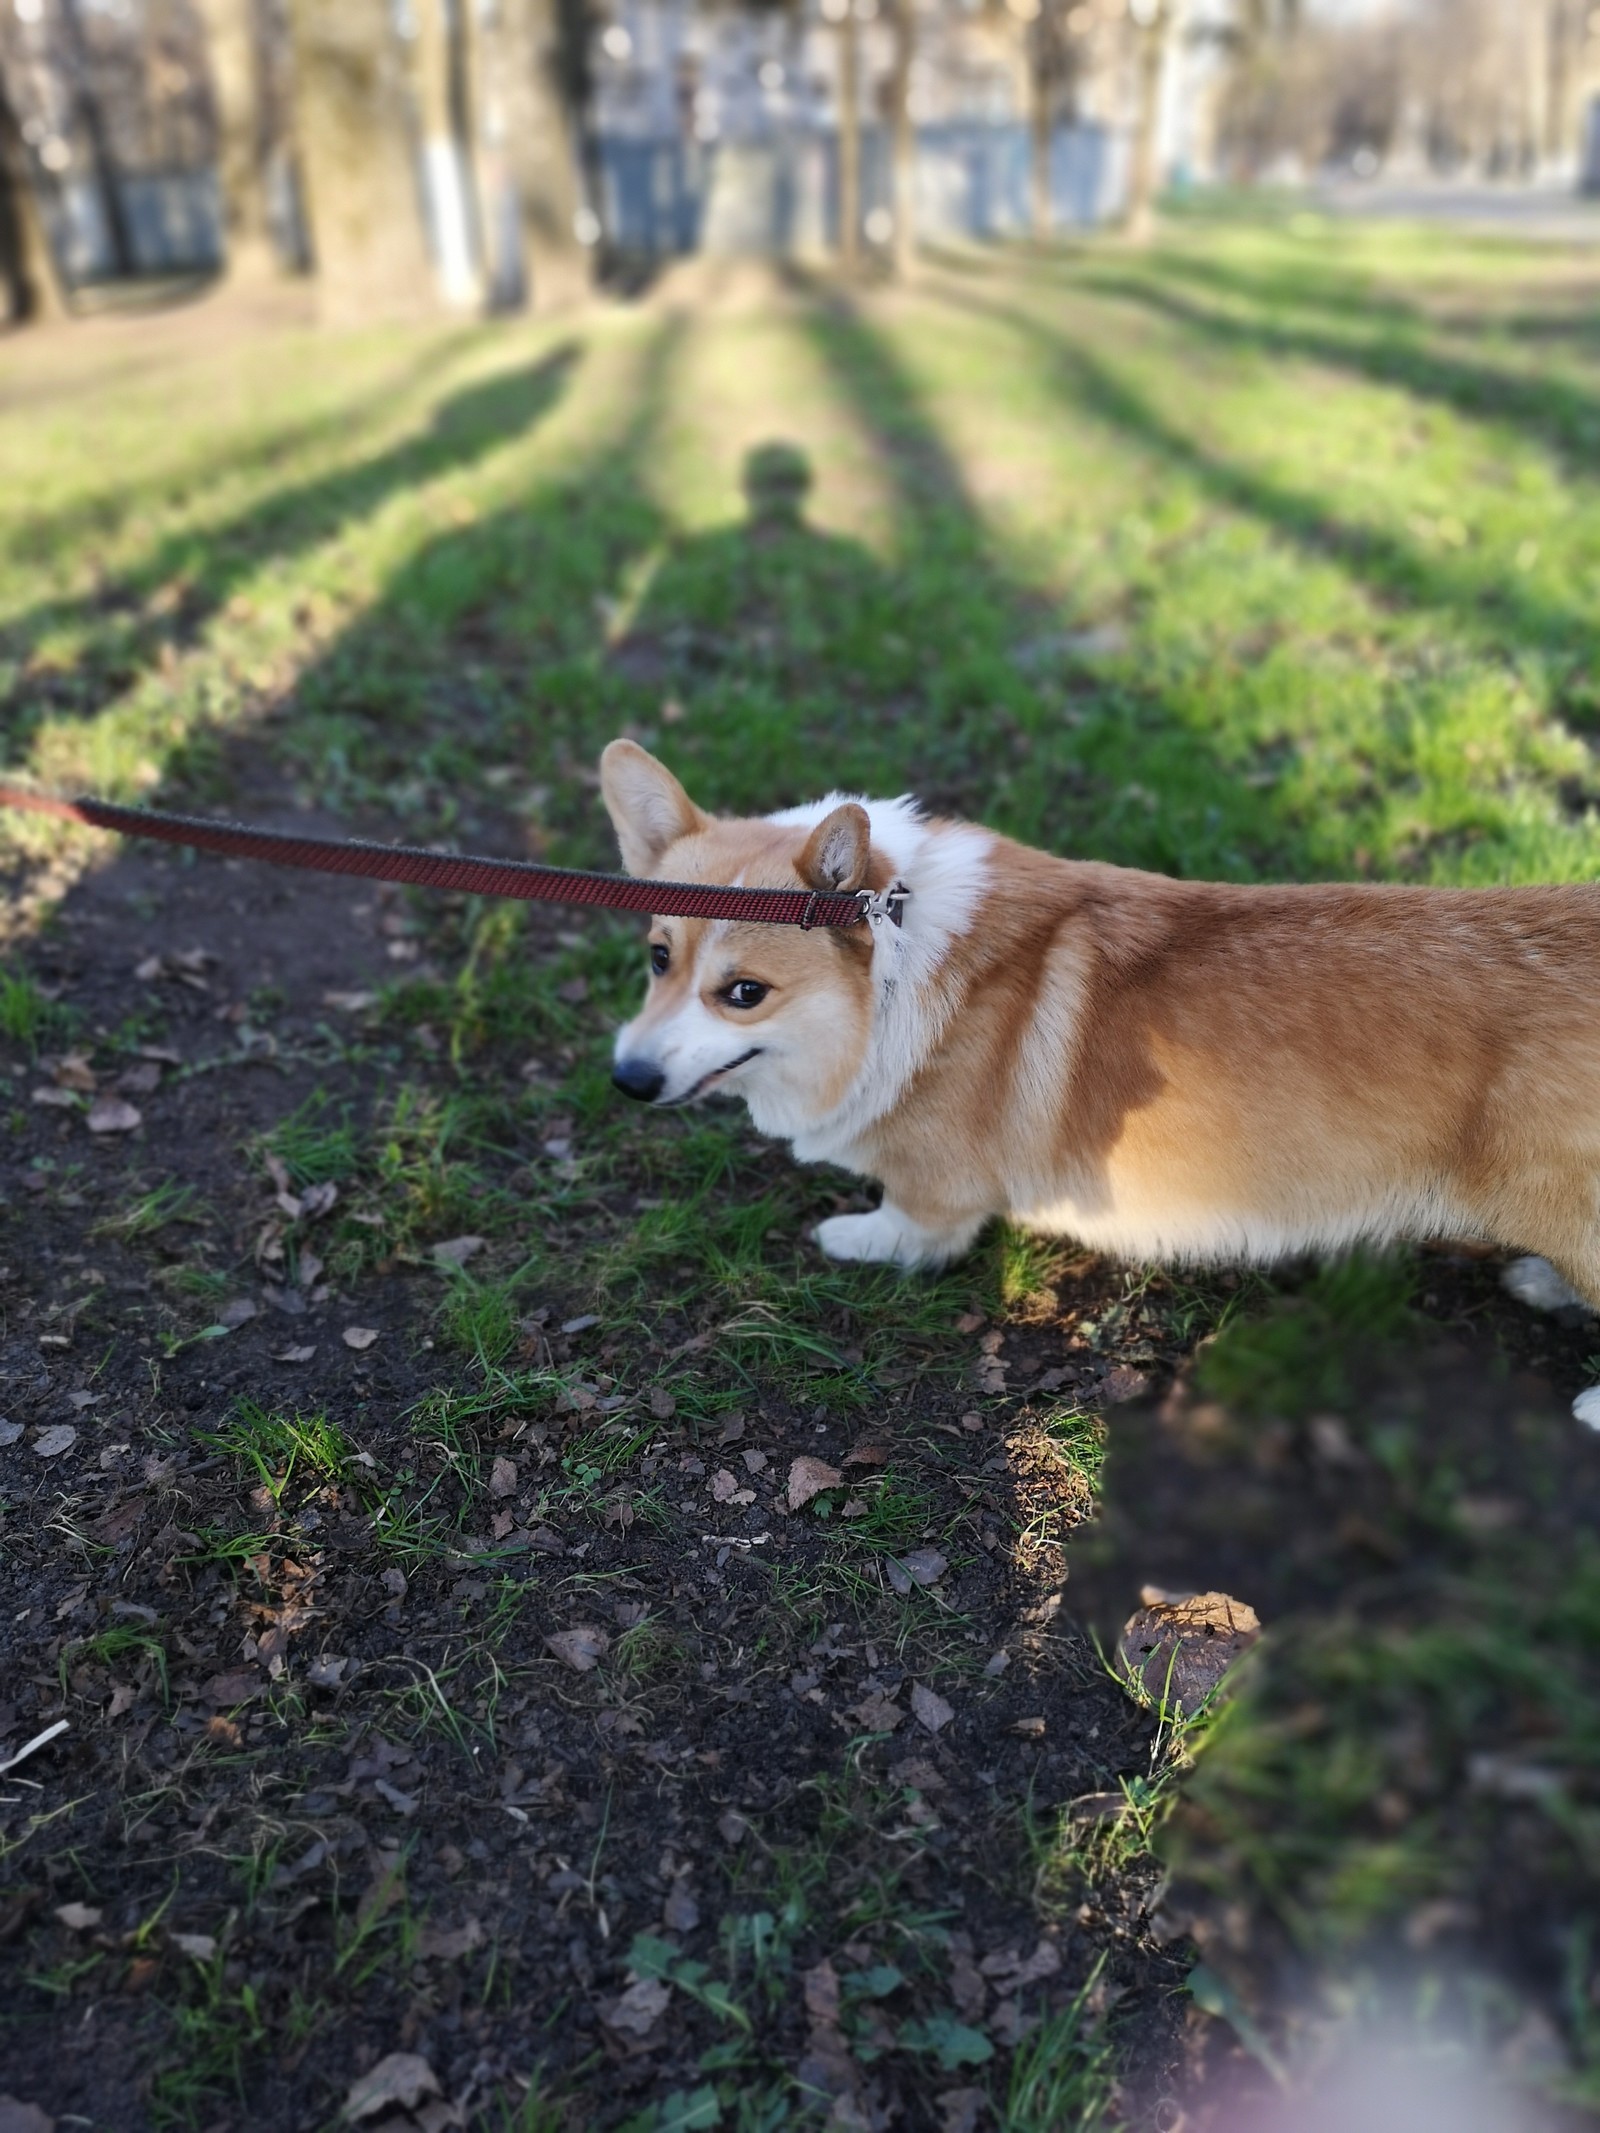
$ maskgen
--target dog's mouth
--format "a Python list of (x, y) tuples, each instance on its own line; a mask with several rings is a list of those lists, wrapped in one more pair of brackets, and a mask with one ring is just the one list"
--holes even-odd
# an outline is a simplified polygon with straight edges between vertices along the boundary
[(752, 1047), (744, 1053), (705, 1074), (681, 1096), (658, 1105), (657, 1108), (672, 1108), (690, 1103), (709, 1090), (712, 1085), (761, 1054), (763, 1047)]

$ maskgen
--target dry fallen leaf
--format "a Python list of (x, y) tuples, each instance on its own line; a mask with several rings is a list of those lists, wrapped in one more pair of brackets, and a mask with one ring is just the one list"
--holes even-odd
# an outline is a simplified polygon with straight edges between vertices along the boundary
[(54, 1458), (68, 1450), (77, 1441), (78, 1431), (73, 1425), (60, 1424), (42, 1430), (33, 1442), (32, 1449), (35, 1455), (42, 1459)]
[(203, 1934), (173, 1933), (170, 1937), (173, 1944), (183, 1953), (200, 1962), (209, 1962), (215, 1956), (218, 1943), (213, 1936)]
[(218, 1313), (216, 1323), (231, 1329), (236, 1329), (259, 1315), (256, 1303), (248, 1298), (240, 1297), (227, 1301)]
[(486, 1241), (482, 1236), (463, 1235), (440, 1242), (431, 1247), (431, 1257), (436, 1264), (442, 1267), (462, 1267), (483, 1248)]
[(71, 1931), (89, 1931), (101, 1923), (103, 1914), (100, 1908), (74, 1901), (58, 1907), (54, 1914), (59, 1921)]
[(898, 1558), (889, 1555), (884, 1558), (886, 1574), (893, 1589), (902, 1596), (907, 1596), (914, 1587), (928, 1587), (937, 1583), (948, 1567), (947, 1559), (936, 1549), (924, 1548)]
[(940, 2114), (939, 2133), (977, 2133), (977, 2128), (984, 2122), (989, 2100), (985, 2091), (977, 2088), (963, 2087), (942, 2092), (934, 2099)]
[(911, 1690), (911, 1708), (918, 1722), (931, 1733), (936, 1734), (952, 1721), (955, 1715), (953, 1707), (934, 1691), (918, 1682)]
[(661, 1979), (645, 1978), (630, 1985), (615, 2002), (601, 2010), (601, 2018), (608, 2029), (642, 2038), (661, 2017), (670, 2001), (671, 1988)]
[(1128, 1621), (1119, 1640), (1118, 1657), (1127, 1678), (1153, 1699), (1163, 1701), (1180, 1714), (1192, 1713), (1209, 1698), (1237, 1659), (1259, 1640), (1261, 1625), (1253, 1607), (1221, 1592), (1211, 1592), (1179, 1597), (1146, 1590), (1144, 1604)]
[(609, 1650), (610, 1639), (606, 1632), (594, 1625), (580, 1625), (571, 1629), (554, 1633), (545, 1638), (545, 1645), (555, 1656), (578, 1672), (592, 1671)]
[(32, 1091), (31, 1101), (42, 1106), (70, 1109), (78, 1109), (78, 1098), (71, 1090), (54, 1086), (41, 1086)]
[(343, 1330), (342, 1337), (344, 1344), (353, 1350), (364, 1351), (370, 1348), (380, 1336), (377, 1329), (359, 1326), (348, 1326)]
[(1107, 1404), (1120, 1404), (1139, 1397), (1149, 1388), (1150, 1380), (1148, 1373), (1126, 1365), (1117, 1365), (1107, 1373), (1099, 1388), (1099, 1396)]
[(891, 1733), (904, 1721), (905, 1713), (890, 1697), (878, 1694), (869, 1696), (848, 1710), (847, 1715), (856, 1721), (863, 1731), (875, 1733)]
[(1009, 1995), (1060, 1972), (1061, 1956), (1056, 1944), (1042, 1938), (1031, 1956), (1023, 1958), (1015, 1946), (997, 1951), (984, 1959), (979, 1966), (982, 1976), (992, 1982), (997, 1993)]
[(819, 1459), (809, 1456), (799, 1456), (792, 1462), (788, 1476), (787, 1499), (790, 1510), (799, 1510), (823, 1491), (840, 1485), (842, 1476), (839, 1470)]
[(515, 1495), (518, 1487), (518, 1470), (515, 1462), (504, 1454), (494, 1458), (488, 1488), (490, 1496), (499, 1499)]
[(482, 1922), (477, 1917), (470, 1917), (460, 1927), (450, 1928), (434, 1925), (424, 1926), (418, 1939), (418, 1954), (425, 1959), (451, 1961), (459, 1959), (484, 1943), (486, 1935)]
[(413, 2110), (425, 2097), (440, 2095), (440, 2085), (428, 2062), (419, 2055), (411, 2053), (393, 2053), (381, 2060), (352, 2086), (345, 2099), (344, 2116), (352, 2123), (358, 2122), (391, 2105)]
[(890, 1457), (890, 1448), (880, 1443), (864, 1441), (856, 1445), (844, 1455), (842, 1465), (846, 1467), (856, 1464), (879, 1466), (888, 1465)]
[(272, 1352), (272, 1360), (292, 1364), (302, 1364), (311, 1360), (316, 1354), (316, 1344), (292, 1345), (282, 1350)]
[(234, 1706), (262, 1692), (265, 1685), (259, 1673), (252, 1669), (239, 1669), (214, 1675), (203, 1685), (202, 1694), (207, 1701), (219, 1705)]
[(662, 1919), (668, 1930), (683, 1934), (693, 1932), (700, 1922), (700, 1908), (688, 1887), (686, 1875), (680, 1874), (675, 1880), (663, 1904)]
[(54, 1068), (53, 1079), (62, 1088), (92, 1094), (97, 1086), (97, 1076), (82, 1053), (68, 1053), (59, 1060)]
[(88, 1131), (97, 1134), (123, 1133), (137, 1129), (142, 1124), (142, 1115), (137, 1108), (118, 1096), (100, 1096), (93, 1102), (87, 1116)]
[(0, 2094), (0, 2133), (55, 2133), (56, 2121), (37, 2105), (6, 2094)]

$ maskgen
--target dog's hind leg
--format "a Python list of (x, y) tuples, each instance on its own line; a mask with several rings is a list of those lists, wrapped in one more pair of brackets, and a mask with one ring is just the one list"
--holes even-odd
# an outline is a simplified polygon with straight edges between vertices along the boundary
[(1588, 1308), (1584, 1298), (1563, 1277), (1547, 1259), (1532, 1254), (1515, 1259), (1502, 1270), (1501, 1285), (1518, 1301), (1536, 1310), (1553, 1312), (1569, 1308)]
[(829, 1217), (816, 1225), (815, 1236), (819, 1247), (835, 1260), (898, 1265), (901, 1269), (936, 1268), (964, 1255), (976, 1238), (985, 1217), (978, 1216), (937, 1228), (920, 1222), (886, 1198), (874, 1212)]
[[(1528, 1256), (1513, 1261), (1502, 1273), (1502, 1283), (1516, 1299), (1543, 1311), (1578, 1309), (1600, 1314), (1600, 1234), (1590, 1230), (1572, 1250), (1552, 1253), (1551, 1258)], [(1600, 1431), (1600, 1384), (1578, 1393), (1571, 1408), (1576, 1420)]]

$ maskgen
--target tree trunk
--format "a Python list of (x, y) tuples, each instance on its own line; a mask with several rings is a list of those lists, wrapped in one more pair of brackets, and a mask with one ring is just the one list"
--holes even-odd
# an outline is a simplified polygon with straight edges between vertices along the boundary
[(218, 163), (224, 227), (226, 272), (236, 280), (261, 281), (271, 273), (275, 264), (268, 223), (264, 167), (265, 145), (261, 111), (259, 33), (254, 0), (196, 0), (204, 26), (218, 128)]
[(121, 277), (135, 273), (133, 244), (110, 151), (104, 119), (93, 84), (89, 50), (75, 0), (60, 0), (60, 17), (70, 45), (74, 96), (79, 122), (87, 142), (108, 245), (112, 272)]
[(859, 30), (853, 0), (849, 0), (848, 8), (839, 26), (839, 129), (838, 152), (839, 192), (839, 248), (841, 265), (848, 276), (856, 274), (860, 263), (861, 187), (860, 80)]
[(1568, 0), (1548, 0), (1546, 61), (1547, 75), (1544, 103), (1544, 135), (1541, 146), (1544, 164), (1555, 169), (1569, 168), (1576, 159), (1578, 147), (1573, 99), (1574, 58), (1580, 30)]
[(576, 120), (564, 91), (560, 29), (553, 0), (501, 0), (499, 36), (505, 57), (495, 72), (505, 100), (504, 155), (517, 200), (528, 301), (536, 311), (554, 309), (582, 299), (589, 291), (593, 251), (578, 241), (577, 231), (583, 193), (576, 147)]
[(1054, 82), (1053, 45), (1048, 7), (1043, 6), (1030, 31), (1029, 67), (1031, 163), (1031, 231), (1035, 242), (1045, 242), (1052, 233), (1051, 165), (1052, 107)]
[(401, 55), (393, 32), (388, 0), (294, 0), (293, 16), (300, 148), (323, 317), (333, 323), (417, 314), (430, 306), (434, 285), (411, 146)]
[(1152, 232), (1154, 203), (1159, 175), (1157, 166), (1163, 80), (1172, 21), (1170, 0), (1160, 0), (1151, 18), (1137, 27), (1137, 84), (1138, 102), (1131, 153), (1126, 227), (1129, 238), (1136, 243), (1147, 242)]
[(916, 231), (915, 218), (916, 138), (911, 106), (911, 76), (915, 45), (915, 0), (896, 0), (893, 17), (894, 41), (892, 69), (889, 84), (889, 117), (891, 134), (893, 222), (893, 268), (897, 279), (908, 280), (914, 271)]
[(56, 274), (55, 265), (35, 193), (29, 158), (15, 114), (0, 82), (0, 283), (4, 288), (12, 324), (66, 317), (67, 307)]
[(442, 301), (455, 308), (482, 308), (483, 294), (477, 247), (477, 218), (473, 196), (476, 172), (469, 160), (471, 119), (466, 87), (462, 10), (455, 0), (416, 0), (415, 68), (429, 228)]

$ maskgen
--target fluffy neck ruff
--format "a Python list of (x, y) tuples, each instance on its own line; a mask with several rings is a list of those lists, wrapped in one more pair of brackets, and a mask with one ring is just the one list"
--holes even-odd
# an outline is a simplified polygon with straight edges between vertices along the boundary
[(957, 1004), (940, 977), (952, 943), (971, 928), (990, 885), (993, 834), (975, 826), (925, 818), (911, 796), (882, 801), (835, 793), (769, 817), (777, 824), (811, 829), (837, 807), (852, 800), (867, 811), (874, 849), (909, 893), (900, 927), (886, 921), (873, 924), (873, 1028), (860, 1071), (837, 1104), (821, 1117), (769, 1114), (756, 1095), (749, 1108), (757, 1129), (791, 1141), (802, 1159), (842, 1158), (854, 1140), (897, 1103), (910, 1081), (937, 1044)]

